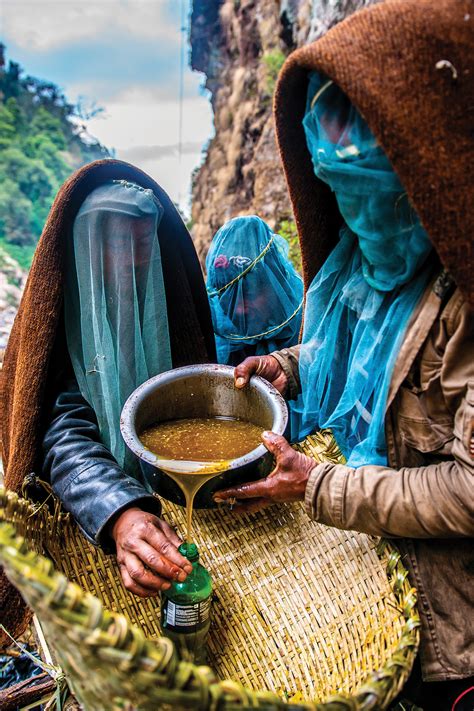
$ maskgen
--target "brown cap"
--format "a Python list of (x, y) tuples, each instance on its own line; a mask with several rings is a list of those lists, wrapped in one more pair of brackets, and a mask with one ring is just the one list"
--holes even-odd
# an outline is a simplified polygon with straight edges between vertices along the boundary
[[(163, 206), (164, 212), (158, 231), (166, 295), (173, 366), (213, 361), (216, 356), (210, 311), (201, 270), (190, 236), (169, 197), (148, 175), (130, 165), (117, 160), (103, 160), (84, 166), (66, 181), (56, 197), (37, 247), (27, 282), (4, 356), (0, 380), (0, 425), (5, 487), (20, 493), (26, 476), (33, 471), (40, 474), (42, 457), (41, 446), (43, 433), (47, 425), (53, 400), (60, 385), (57, 381), (68, 360), (62, 322), (63, 281), (67, 276), (64, 271), (63, 259), (64, 245), (72, 231), (74, 219), (81, 204), (93, 189), (110, 180), (127, 180), (152, 190)], [(14, 637), (20, 635), (31, 619), (31, 613), (11, 586), (0, 568), (0, 620)], [(0, 648), (10, 641), (0, 632)]]
[(305, 284), (309, 284), (336, 243), (341, 220), (333, 194), (314, 174), (302, 124), (305, 108), (309, 71), (315, 70), (326, 75), (341, 87), (365, 119), (389, 157), (441, 260), (470, 304), (474, 308), (474, 263), (473, 259), (474, 207), (473, 173), (474, 159), (474, 2), (466, 0), (389, 0), (356, 13), (335, 27), (319, 40), (292, 53), (283, 67), (276, 90), (274, 109), (277, 137), (301, 243)]
[(158, 231), (167, 304), (173, 367), (193, 363), (214, 361), (215, 349), (210, 311), (201, 270), (190, 235), (168, 196), (149, 176), (129, 164), (114, 160), (102, 160), (84, 166), (70, 177), (61, 188), (52, 207), (36, 250), (26, 285), (5, 353), (0, 380), (0, 391), (3, 409), (0, 413), (1, 440), (5, 486), (19, 493), (25, 477), (32, 471), (39, 473), (42, 459), (41, 440), (49, 415), (50, 399), (58, 393), (57, 373), (66, 367), (68, 360), (61, 316), (64, 274), (63, 256), (64, 245), (72, 231), (74, 219), (82, 202), (93, 189), (110, 180), (128, 180), (153, 191), (165, 210)]

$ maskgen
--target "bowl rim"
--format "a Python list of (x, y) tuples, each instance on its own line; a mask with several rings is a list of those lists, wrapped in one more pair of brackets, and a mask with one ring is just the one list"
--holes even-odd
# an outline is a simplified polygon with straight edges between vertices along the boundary
[[(204, 373), (214, 372), (225, 378), (234, 378), (234, 367), (221, 364), (208, 363), (179, 367), (166, 371), (150, 378), (132, 392), (124, 404), (120, 419), (120, 428), (122, 436), (128, 448), (141, 460), (168, 473), (208, 473), (213, 475), (238, 468), (252, 463), (269, 452), (263, 443), (241, 457), (226, 462), (225, 471), (220, 463), (162, 459), (145, 447), (140, 440), (134, 426), (134, 422), (136, 413), (144, 394), (154, 391), (164, 384)], [(273, 410), (275, 414), (272, 426), (272, 432), (283, 435), (288, 421), (288, 409), (285, 400), (275, 387), (262, 377), (253, 375), (247, 387), (255, 388), (266, 397), (273, 400), (275, 406)]]

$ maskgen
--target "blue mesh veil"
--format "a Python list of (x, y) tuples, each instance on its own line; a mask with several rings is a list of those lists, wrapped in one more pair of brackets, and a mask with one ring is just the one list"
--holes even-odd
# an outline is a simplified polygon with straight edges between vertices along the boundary
[(316, 429), (330, 427), (350, 466), (387, 463), (384, 423), (388, 390), (395, 360), (410, 318), (431, 276), (431, 243), (388, 159), (364, 120), (337, 86), (320, 75), (313, 72), (310, 76), (306, 114), (303, 122), (308, 146), (316, 175), (327, 183), (334, 192), (345, 223), (338, 243), (311, 284), (306, 297), (305, 323), (300, 360), (302, 395), (293, 404), (293, 410), (300, 418), (298, 438)]
[(249, 355), (260, 355), (297, 343), (300, 331), (303, 293), (302, 279), (289, 260), (287, 242), (281, 237), (273, 233), (267, 224), (256, 216), (234, 218), (226, 223), (215, 235), (210, 247), (206, 262), (207, 274), (207, 287), (216, 339), (218, 362), (235, 365)]
[(119, 463), (130, 473), (139, 474), (137, 460), (125, 445), (120, 433), (120, 416), (123, 405), (133, 390), (149, 378), (172, 367), (165, 294), (157, 230), (164, 210), (152, 192), (123, 181), (112, 181), (93, 190), (83, 203), (74, 222), (72, 238), (67, 245), (66, 254), (67, 278), (65, 282), (65, 320), (68, 349), (81, 393), (96, 413), (101, 438)]

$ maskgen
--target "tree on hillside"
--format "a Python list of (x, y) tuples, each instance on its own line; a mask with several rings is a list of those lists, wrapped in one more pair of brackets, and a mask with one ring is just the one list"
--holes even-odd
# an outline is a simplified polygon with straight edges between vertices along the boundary
[(19, 64), (13, 61), (5, 62), (5, 47), (0, 42), (0, 244), (27, 265), (56, 193), (60, 186), (73, 170), (90, 161), (109, 156), (108, 150), (95, 140), (82, 141), (83, 126), (78, 123), (75, 107), (67, 101), (63, 93), (54, 83), (35, 78), (24, 74)]

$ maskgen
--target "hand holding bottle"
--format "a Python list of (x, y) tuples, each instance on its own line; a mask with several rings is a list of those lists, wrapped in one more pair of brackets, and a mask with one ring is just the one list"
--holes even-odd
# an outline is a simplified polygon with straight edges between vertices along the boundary
[(309, 476), (316, 463), (313, 459), (293, 449), (284, 437), (271, 432), (263, 432), (262, 437), (263, 441), (268, 450), (275, 456), (275, 466), (271, 473), (264, 479), (215, 492), (213, 499), (217, 504), (232, 499), (237, 499), (237, 503), (232, 510), (239, 512), (254, 512), (275, 503), (303, 500)]
[(119, 565), (124, 585), (128, 590), (141, 597), (155, 596), (162, 590), (170, 589), (172, 580), (183, 582), (192, 570), (192, 564), (178, 552), (178, 547), (182, 542), (171, 527), (166, 522), (154, 515), (146, 512), (137, 507), (131, 507), (122, 512), (114, 522), (111, 533), (116, 545), (117, 560)]

